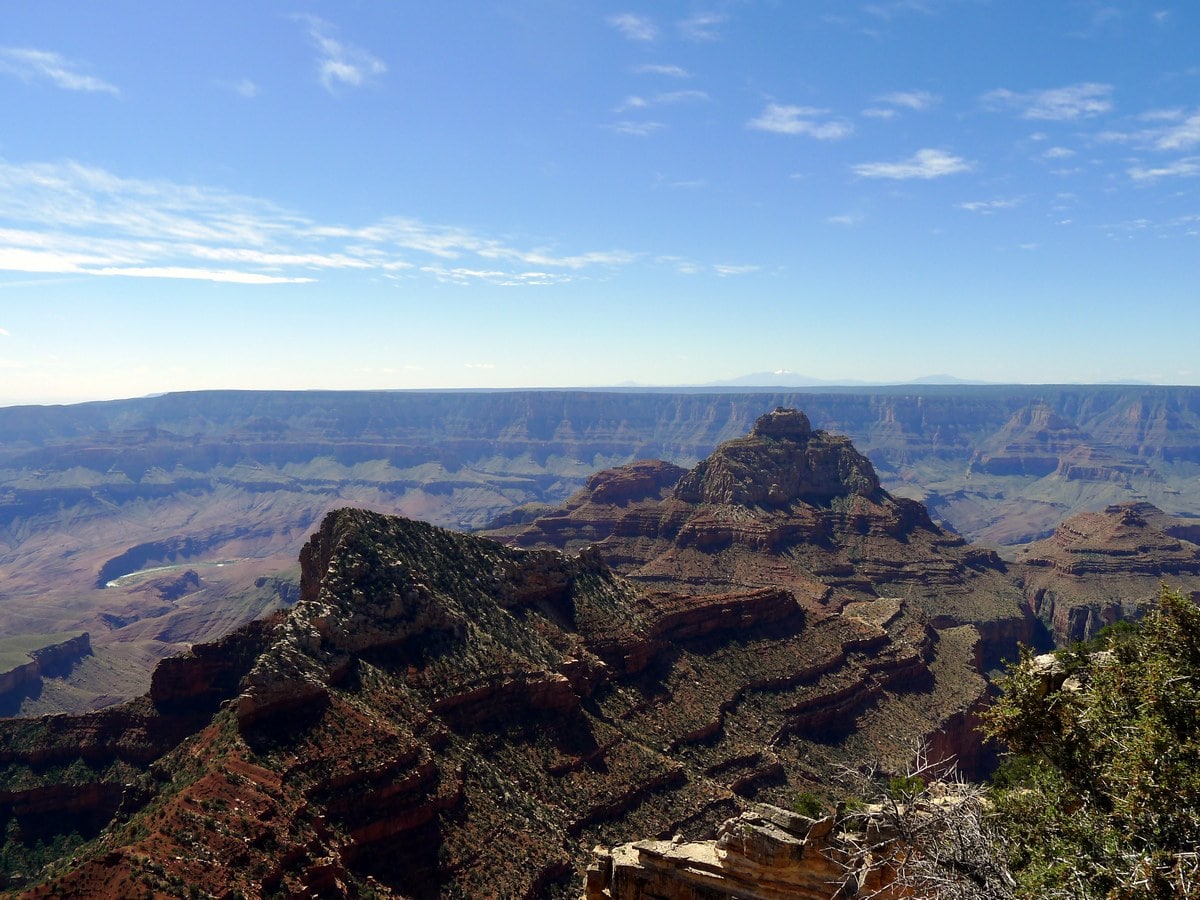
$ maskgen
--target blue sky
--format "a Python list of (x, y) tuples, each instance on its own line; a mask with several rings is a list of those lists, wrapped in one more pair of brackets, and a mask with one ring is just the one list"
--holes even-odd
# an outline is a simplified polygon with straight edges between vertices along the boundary
[(577, 1), (264, 3), (5, 3), (0, 60), (0, 403), (61, 402), (203, 388), (417, 388), (703, 384), (756, 372), (787, 372), (836, 381), (902, 381), (937, 373), (997, 382), (1200, 381), (1195, 348), (1200, 316), (1200, 3), (997, 0), (600, 2)]

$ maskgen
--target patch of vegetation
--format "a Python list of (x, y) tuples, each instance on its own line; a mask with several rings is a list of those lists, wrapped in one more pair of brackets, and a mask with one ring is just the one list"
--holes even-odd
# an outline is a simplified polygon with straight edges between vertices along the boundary
[(1006, 743), (1016, 756), (997, 775), (992, 796), (998, 818), (1010, 840), (1010, 864), (1024, 895), (1051, 898), (1157, 898), (1200, 897), (1200, 673), (1200, 606), (1165, 587), (1157, 604), (1139, 625), (1124, 625), (1101, 634), (1092, 645), (1075, 647), (1060, 656), (1071, 679), (1057, 690), (1029, 653), (999, 681), (1004, 693), (987, 716), (986, 732)]
[(888, 781), (887, 792), (891, 798), (900, 801), (908, 797), (918, 795), (925, 791), (927, 787), (926, 780), (919, 775), (911, 774), (891, 776)]
[(6, 839), (0, 847), (0, 890), (19, 888), (29, 883), (31, 877), (38, 875), (47, 863), (65, 857), (84, 843), (84, 838), (76, 831), (55, 835), (48, 840), (38, 839), (27, 841), (22, 834), (16, 819), (10, 819), (5, 830)]
[(794, 812), (812, 819), (818, 819), (826, 815), (827, 805), (823, 799), (814, 793), (806, 791), (801, 791), (796, 795), (792, 805)]

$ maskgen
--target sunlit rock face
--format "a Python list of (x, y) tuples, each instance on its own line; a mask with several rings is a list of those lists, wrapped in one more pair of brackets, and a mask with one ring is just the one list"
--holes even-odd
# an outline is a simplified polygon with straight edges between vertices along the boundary
[(1059, 646), (1092, 638), (1105, 625), (1140, 616), (1165, 583), (1186, 593), (1200, 592), (1200, 545), (1193, 542), (1200, 534), (1195, 521), (1170, 516), (1145, 501), (1110, 505), (1101, 511), (1077, 514), (1060, 524), (1051, 537), (1030, 544), (1018, 555), (1016, 573), (1020, 577), (1031, 609), (1053, 634)]
[(613, 572), (597, 551), (521, 550), (414, 521), (345, 509), (328, 516), (303, 550), (302, 596), (290, 611), (160, 668), (151, 697), (89, 717), (8, 723), (0, 732), (13, 811), (47, 793), (28, 780), (49, 752), (65, 767), (79, 754), (112, 763), (93, 767), (76, 794), (91, 797), (98, 822), (118, 808), (129, 828), (57, 875), (52, 888), (94, 896), (131, 896), (175, 877), (210, 893), (354, 895), (579, 897), (593, 846), (634, 836), (703, 838), (753, 800), (784, 804), (799, 790), (820, 789), (830, 765), (876, 747), (896, 766), (906, 762), (910, 739), (950, 733), (987, 694), (983, 680), (972, 674), (979, 636), (968, 627), (935, 630), (919, 608), (899, 598), (864, 600), (818, 614), (780, 586), (684, 593), (653, 590)]
[[(1002, 621), (1014, 640), (1033, 638), (1022, 598), (998, 557), (935, 525), (922, 505), (884, 491), (871, 463), (848, 438), (813, 429), (808, 417), (798, 410), (781, 408), (759, 417), (749, 434), (719, 445), (714, 452), (667, 486), (676, 469), (658, 470), (658, 479), (649, 478), (647, 462), (602, 473), (564, 505), (527, 525), (506, 529), (496, 535), (518, 546), (575, 549), (588, 546), (626, 577), (659, 589), (690, 593), (761, 587), (784, 587), (814, 613), (835, 611), (848, 602), (889, 595), (906, 596), (940, 626)], [(610, 500), (600, 488), (631, 479), (645, 486), (636, 496)]]

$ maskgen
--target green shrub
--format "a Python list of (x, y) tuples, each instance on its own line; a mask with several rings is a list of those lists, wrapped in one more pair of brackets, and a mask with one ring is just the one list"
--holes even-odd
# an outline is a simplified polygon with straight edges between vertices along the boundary
[(794, 812), (812, 819), (822, 818), (826, 813), (826, 804), (818, 795), (807, 791), (801, 791), (795, 798), (792, 805)]
[(992, 790), (996, 811), (1013, 847), (1011, 865), (1029, 896), (1082, 898), (1121, 897), (1157, 898), (1200, 897), (1200, 722), (1200, 608), (1193, 601), (1164, 588), (1157, 604), (1140, 624), (1112, 629), (1094, 645), (1072, 648), (1068, 666), (1075, 678), (1070, 688), (1053, 689), (1028, 652), (1000, 681), (1003, 694), (986, 716), (986, 732), (1004, 742), (1017, 757), (999, 773)]

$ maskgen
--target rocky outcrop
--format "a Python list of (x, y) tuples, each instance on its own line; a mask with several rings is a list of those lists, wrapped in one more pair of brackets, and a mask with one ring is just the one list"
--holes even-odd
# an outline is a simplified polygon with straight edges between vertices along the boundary
[[(139, 669), (124, 685), (77, 685), (65, 698), (81, 707), (140, 692), (159, 656), (216, 636), (212, 617), (174, 609), (155, 592), (97, 586), (136, 570), (165, 563), (190, 565), (206, 579), (205, 605), (217, 595), (236, 597), (260, 577), (285, 572), (327, 511), (352, 504), (459, 529), (476, 529), (519, 506), (544, 510), (559, 506), (600, 469), (656, 457), (689, 469), (722, 442), (746, 434), (763, 411), (779, 406), (802, 409), (819, 428), (849, 436), (892, 496), (916, 499), (961, 535), (990, 546), (1014, 546), (1046, 536), (1067, 515), (1141, 497), (1174, 514), (1200, 508), (1200, 483), (1190, 466), (1200, 460), (1200, 388), (1099, 386), (954, 386), (922, 385), (815, 391), (717, 391), (293, 392), (215, 391), (79, 405), (0, 409), (0, 466), (7, 474), (0, 496), (0, 634), (29, 634), (88, 629), (101, 657), (106, 644), (124, 652), (113, 666)], [(1028, 429), (1039, 406), (1070, 426), (1050, 428), (1044, 441)], [(260, 612), (249, 604), (220, 621), (222, 633)], [(241, 569), (200, 569), (207, 562), (240, 557), (257, 561)], [(580, 548), (607, 535), (607, 523), (598, 519), (593, 537), (579, 530)], [(152, 653), (131, 652), (131, 626)], [(624, 526), (652, 528), (629, 511)], [(1084, 443), (1063, 451), (1075, 436)]]
[(28, 651), (27, 660), (0, 672), (0, 702), (19, 693), (30, 690), (40, 683), (43, 676), (61, 673), (92, 652), (89, 633), (84, 632), (67, 636)]
[[(894, 765), (906, 762), (908, 739), (935, 733), (979, 702), (983, 681), (938, 676), (970, 667), (973, 649), (933, 630), (919, 608), (897, 598), (868, 599), (818, 616), (779, 586), (682, 594), (650, 591), (613, 573), (598, 554), (519, 549), (405, 520), (348, 509), (328, 516), (303, 553), (302, 596), (293, 609), (215, 653), (202, 649), (159, 670), (154, 688), (122, 730), (128, 740), (141, 729), (147, 749), (169, 722), (193, 724), (190, 738), (146, 767), (145, 755), (122, 756), (122, 777), (156, 800), (144, 813), (127, 803), (130, 822), (46, 888), (124, 897), (178, 879), (208, 892), (363, 894), (560, 897), (578, 895), (592, 846), (630, 836), (702, 838), (751, 801), (783, 802), (800, 790), (824, 790), (826, 766), (878, 746)], [(98, 759), (118, 759), (108, 737), (91, 743)]]
[[(595, 847), (582, 900), (826, 900), (861, 896), (889, 900), (925, 894), (899, 882), (892, 861), (906, 858), (905, 833), (879, 809), (868, 810), (854, 832), (832, 815), (814, 819), (769, 804), (756, 805), (720, 825), (715, 840), (685, 841), (677, 835), (671, 840), (648, 840), (610, 847)], [(948, 805), (961, 802), (950, 785), (948, 795), (937, 801)]]
[(1038, 402), (1018, 411), (976, 453), (971, 462), (972, 470), (995, 475), (1018, 475), (1042, 477), (1058, 469), (1063, 456), (1094, 443), (1093, 439), (1079, 428), (1077, 424), (1058, 413), (1046, 402)]
[(1063, 522), (1051, 537), (1031, 545), (1021, 553), (1021, 561), (1028, 566), (1052, 569), (1061, 574), (1072, 575), (1132, 574), (1200, 574), (1200, 546), (1174, 537), (1168, 531), (1170, 518), (1148, 503), (1135, 502), (1108, 506), (1102, 512), (1078, 514)]
[(1128, 486), (1135, 479), (1162, 482), (1162, 477), (1150, 465), (1133, 457), (1118, 453), (1109, 448), (1084, 444), (1064, 453), (1060, 457), (1054, 474), (1068, 481), (1110, 482)]
[[(695, 844), (753, 803), (786, 804), (802, 789), (832, 799), (828, 776), (835, 764), (870, 759), (901, 769), (921, 738), (973, 775), (988, 765), (973, 727), (989, 689), (982, 675), (998, 645), (1025, 638), (1032, 621), (999, 559), (935, 525), (918, 502), (895, 498), (882, 487), (870, 463), (847, 441), (814, 429), (803, 414), (779, 409), (682, 476), (653, 463), (601, 474), (565, 513), (508, 536), (539, 535), (523, 548), (362, 510), (341, 510), (326, 516), (301, 553), (301, 591), (295, 608), (212, 654), (202, 649), (163, 669), (122, 734), (139, 747), (163, 746), (187, 724), (187, 740), (154, 758), (118, 751), (111, 735), (73, 742), (112, 762), (154, 803), (131, 818), (45, 889), (78, 894), (110, 884), (109, 897), (163, 890), (156, 878), (247, 895), (577, 896), (592, 848), (637, 836)], [(773, 824), (791, 835), (778, 846), (724, 836), (725, 875), (765, 877), (798, 892), (808, 876), (776, 875), (776, 861), (812, 861), (821, 837), (806, 826)], [(654, 885), (674, 853), (651, 844), (636, 853)], [(24, 779), (35, 763), (17, 754), (14, 774)]]
[(484, 534), (519, 547), (551, 546), (564, 551), (575, 552), (610, 537), (619, 527), (627, 531), (639, 519), (639, 511), (652, 510), (667, 497), (687, 470), (674, 464), (661, 461), (641, 461), (597, 473), (560, 508), (543, 509), (529, 520), (489, 528)]
[(277, 615), (250, 623), (217, 642), (194, 645), (187, 653), (161, 661), (155, 668), (148, 696), (157, 711), (168, 714), (211, 714), (224, 702), (238, 694), (242, 680), (259, 656), (283, 616)]
[[(109, 822), (124, 799), (134, 799), (130, 788), (149, 771), (150, 766), (209, 720), (222, 703), (233, 698), (251, 660), (263, 649), (263, 637), (277, 624), (277, 619), (252, 623), (233, 635), (211, 645), (196, 645), (189, 654), (164, 661), (156, 671), (149, 696), (88, 714), (47, 716), (31, 719), (0, 719), (0, 823), (14, 823), (27, 843), (74, 830), (88, 837)], [(71, 643), (77, 649), (87, 644), (86, 634)]]
[(762, 804), (723, 823), (715, 840), (690, 842), (677, 838), (665, 841), (642, 841), (610, 848), (597, 848), (587, 874), (584, 900), (802, 900), (828, 900), (832, 897), (851, 897), (867, 891), (871, 897), (888, 898), (886, 871), (858, 867), (865, 855), (849, 835), (837, 829), (833, 815), (816, 820), (773, 806)]
[(1139, 617), (1147, 604), (1157, 597), (1162, 582), (1187, 592), (1200, 591), (1200, 546), (1176, 534), (1195, 535), (1192, 523), (1172, 517), (1146, 502), (1111, 505), (1100, 512), (1078, 514), (1063, 522), (1050, 537), (1027, 546), (1018, 557), (1020, 575), (1030, 607), (1061, 644), (1090, 639), (1100, 628), (1119, 620)]
[[(758, 419), (749, 435), (724, 443), (666, 490), (664, 477), (632, 503), (613, 503), (595, 490), (580, 491), (562, 509), (496, 535), (518, 546), (574, 549), (586, 544), (623, 575), (658, 589), (687, 593), (784, 587), (811, 611), (835, 610), (848, 602), (899, 593), (922, 605), (939, 626), (1009, 620), (1009, 631), (1026, 635), (1020, 594), (1010, 582), (998, 557), (935, 525), (922, 505), (884, 491), (872, 465), (848, 439), (813, 429), (805, 413), (781, 408)], [(619, 469), (593, 478), (595, 484), (620, 483), (626, 475)], [(1015, 655), (1015, 644), (1002, 650)]]
[(40, 683), (41, 677), (40, 666), (31, 659), (29, 661), (15, 666), (0, 674), (0, 697), (5, 697), (26, 689), (31, 686)]
[(801, 411), (782, 407), (757, 419), (749, 436), (726, 443), (684, 476), (674, 490), (674, 497), (682, 502), (747, 506), (784, 506), (796, 501), (818, 502), (856, 495), (865, 498), (875, 497), (881, 488), (871, 463), (853, 448), (848, 438), (813, 432), (807, 416)]

